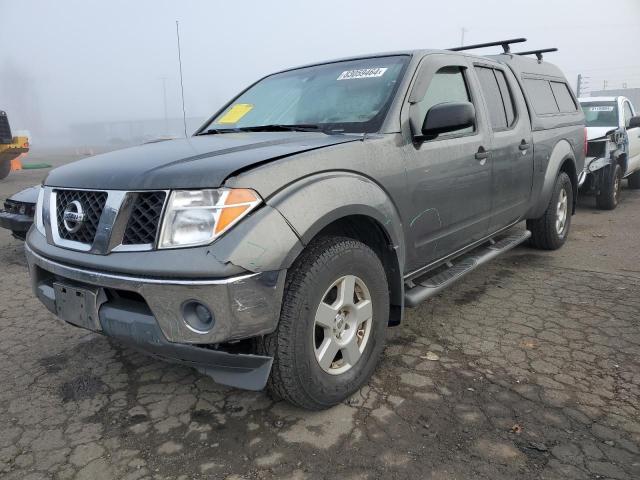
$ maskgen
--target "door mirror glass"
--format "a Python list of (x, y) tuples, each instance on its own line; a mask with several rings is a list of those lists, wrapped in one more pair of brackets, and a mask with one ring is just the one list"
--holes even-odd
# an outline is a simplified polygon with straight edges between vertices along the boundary
[(422, 136), (434, 138), (441, 134), (464, 129), (475, 126), (475, 109), (472, 103), (468, 102), (451, 102), (449, 103), (441, 103), (430, 108), (427, 113), (422, 126)]
[(640, 116), (635, 116), (630, 119), (629, 122), (628, 128), (636, 128), (640, 127)]

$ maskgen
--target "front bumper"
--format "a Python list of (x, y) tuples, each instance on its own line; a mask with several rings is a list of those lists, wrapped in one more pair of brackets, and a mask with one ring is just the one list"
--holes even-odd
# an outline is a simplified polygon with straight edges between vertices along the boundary
[[(221, 343), (269, 334), (276, 329), (284, 284), (285, 271), (252, 273), (221, 279), (181, 279), (122, 275), (72, 266), (46, 258), (33, 250), (26, 244), (25, 249), (34, 292), (50, 311), (57, 313), (54, 283), (62, 283), (99, 292), (94, 298), (101, 298), (96, 306), (98, 317), (88, 329), (111, 336), (154, 355), (196, 367), (213, 377), (218, 382), (243, 388), (258, 389), (263, 387), (270, 371), (272, 359), (268, 357), (235, 354), (195, 345), (215, 346)], [(215, 323), (209, 332), (202, 333), (189, 328), (183, 317), (183, 304), (194, 300), (206, 305), (214, 315)]]

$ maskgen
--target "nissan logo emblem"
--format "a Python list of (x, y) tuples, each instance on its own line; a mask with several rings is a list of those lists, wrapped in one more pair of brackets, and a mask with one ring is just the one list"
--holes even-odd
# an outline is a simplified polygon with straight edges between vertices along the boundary
[(63, 215), (63, 221), (65, 229), (70, 233), (75, 233), (81, 228), (83, 223), (85, 219), (85, 214), (83, 208), (81, 204), (78, 200), (74, 200), (68, 204), (65, 208)]

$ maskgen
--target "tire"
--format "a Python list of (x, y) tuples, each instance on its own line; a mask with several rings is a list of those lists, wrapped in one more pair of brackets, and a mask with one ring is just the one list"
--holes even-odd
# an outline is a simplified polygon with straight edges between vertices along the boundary
[[(389, 314), (389, 291), (386, 274), (379, 257), (367, 246), (360, 242), (344, 237), (324, 237), (310, 244), (288, 272), (279, 323), (275, 332), (258, 340), (258, 353), (275, 357), (266, 391), (275, 399), (283, 399), (297, 406), (311, 410), (326, 409), (343, 401), (364, 385), (374, 372), (384, 347)], [(345, 302), (346, 316), (339, 312), (334, 318), (335, 307), (340, 304), (340, 292), (349, 291), (352, 277), (355, 287), (351, 290), (352, 306)], [(352, 347), (319, 357), (317, 352), (333, 352), (332, 347), (343, 341)], [(324, 324), (332, 322), (333, 328), (320, 326), (316, 319), (321, 319)], [(359, 323), (358, 319), (368, 316), (369, 320)], [(370, 309), (364, 309), (368, 298)], [(357, 359), (350, 365), (349, 358)], [(369, 312), (358, 316), (358, 312)], [(357, 351), (352, 349), (354, 341)]]
[(628, 185), (630, 189), (640, 189), (640, 171), (636, 171), (636, 172), (629, 176), (628, 179)]
[(0, 161), (0, 180), (6, 178), (9, 174), (11, 170), (11, 162), (10, 160), (6, 160), (4, 161)]
[[(535, 248), (546, 250), (555, 250), (560, 248), (565, 243), (570, 229), (574, 198), (573, 193), (573, 187), (569, 177), (566, 173), (560, 172), (556, 180), (552, 196), (543, 216), (537, 219), (527, 220), (527, 227), (532, 233), (530, 244)], [(562, 212), (564, 218), (560, 217)]]
[(606, 174), (598, 193), (596, 197), (596, 204), (597, 208), (605, 210), (612, 210), (616, 208), (619, 202), (619, 198), (620, 194), (622, 177), (622, 168), (618, 163), (613, 166), (609, 167), (609, 169), (613, 168), (613, 171), (609, 170), (609, 175)]

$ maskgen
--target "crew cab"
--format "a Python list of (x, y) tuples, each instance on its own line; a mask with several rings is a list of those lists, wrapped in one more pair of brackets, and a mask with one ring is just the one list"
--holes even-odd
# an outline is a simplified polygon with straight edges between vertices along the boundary
[(640, 189), (640, 118), (630, 100), (622, 96), (613, 97), (587, 97), (578, 99), (585, 114), (588, 140), (587, 156), (584, 170), (580, 175), (579, 183), (583, 190), (596, 193), (596, 205), (602, 209), (615, 209), (619, 202), (622, 179), (627, 177), (629, 188)]
[[(271, 395), (309, 409), (323, 409), (344, 400), (369, 380), (383, 351), (387, 326), (401, 324), (404, 307), (415, 307), (487, 261), (526, 241), (541, 249), (558, 249), (568, 238), (584, 157), (584, 116), (561, 71), (550, 63), (510, 52), (510, 46), (524, 38), (449, 50), (416, 50), (360, 56), (289, 69), (262, 78), (224, 105), (192, 137), (144, 145), (100, 155), (53, 169), (40, 188), (34, 227), (28, 233), (26, 250), (34, 291), (47, 308), (67, 322), (108, 336), (162, 358), (191, 365), (224, 384), (251, 389), (267, 388)], [(469, 49), (502, 45), (505, 53), (489, 56), (471, 56)]]

